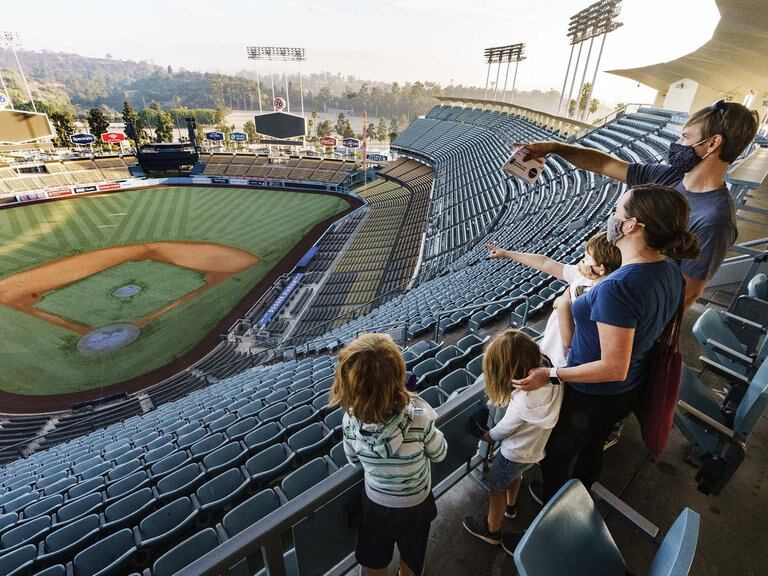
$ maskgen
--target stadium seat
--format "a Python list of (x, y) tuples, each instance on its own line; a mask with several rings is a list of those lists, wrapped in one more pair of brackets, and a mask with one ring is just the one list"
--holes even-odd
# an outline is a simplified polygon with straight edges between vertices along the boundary
[(419, 392), (419, 396), (431, 406), (436, 409), (444, 400), (446, 398), (441, 390), (438, 386), (432, 386)]
[(233, 441), (222, 446), (205, 456), (203, 460), (203, 465), (208, 475), (216, 473), (241, 463), (247, 456), (247, 450), (241, 443)]
[(34, 576), (66, 576), (66, 568), (63, 564), (58, 564), (37, 572)]
[(231, 440), (241, 440), (249, 433), (259, 426), (258, 420), (254, 416), (250, 416), (241, 419), (237, 422), (226, 429), (225, 434)]
[[(579, 481), (570, 479), (544, 507), (527, 530), (514, 551), (515, 564), (521, 576), (591, 576), (595, 574), (625, 576), (629, 571), (591, 496)], [(683, 576), (689, 574), (697, 545), (700, 516), (686, 507), (667, 533), (646, 574), (648, 576)], [(616, 510), (621, 518), (632, 518), (624, 513), (626, 506), (615, 498), (619, 505)], [(643, 533), (652, 541), (658, 529), (653, 534)], [(607, 502), (610, 506), (615, 501), (611, 499)], [(553, 545), (558, 552), (553, 554)]]
[(23, 515), (25, 519), (30, 519), (43, 514), (51, 514), (63, 504), (64, 500), (63, 496), (57, 494), (51, 496), (45, 497), (31, 504), (23, 509)]
[[(709, 388), (697, 378), (687, 366), (683, 365), (678, 407), (675, 417), (675, 424), (685, 437), (695, 448), (701, 461), (697, 475), (698, 489), (705, 494), (719, 494), (741, 464), (745, 457), (747, 444), (752, 432), (768, 406), (768, 362), (764, 362), (749, 383), (742, 398), (735, 410), (731, 423), (721, 409), (719, 400)], [(744, 383), (743, 376), (723, 372), (723, 374)], [(717, 367), (713, 363), (709, 369)]]
[(153, 565), (152, 570), (153, 576), (172, 576), (180, 572), (203, 555), (217, 547), (220, 543), (215, 530), (211, 528), (206, 528), (180, 543), (157, 559)]
[(482, 371), (483, 355), (480, 355), (469, 362), (466, 367), (467, 372), (475, 379), (482, 375)]
[(190, 446), (189, 451), (193, 460), (202, 460), (205, 456), (223, 445), (227, 440), (223, 433), (214, 433)]
[(16, 549), (8, 553), (0, 555), (0, 574), (7, 576), (20, 576), (28, 572), (36, 561), (37, 551), (37, 546), (30, 544)]
[(151, 467), (155, 463), (161, 460), (177, 451), (177, 447), (172, 443), (168, 443), (145, 453), (144, 460), (145, 464)]
[(137, 551), (134, 535), (131, 529), (125, 528), (93, 544), (77, 554), (74, 558), (73, 569), (74, 576), (104, 576), (118, 573), (126, 568)]
[(176, 451), (170, 455), (154, 463), (150, 468), (150, 472), (153, 478), (156, 482), (161, 478), (177, 470), (186, 464), (190, 463), (190, 459), (185, 451)]
[(205, 471), (199, 463), (190, 463), (167, 476), (161, 479), (156, 486), (158, 497), (161, 501), (166, 501), (191, 492), (205, 479)]
[(446, 397), (450, 397), (454, 392), (459, 392), (471, 384), (472, 384), (475, 378), (465, 369), (458, 369), (441, 378), (437, 386), (443, 391)]
[(105, 487), (106, 482), (104, 478), (100, 476), (88, 480), (82, 481), (68, 490), (67, 494), (68, 496), (68, 502), (83, 496), (89, 494), (99, 491)]
[(68, 501), (68, 503), (60, 508), (56, 513), (56, 523), (59, 524), (73, 521), (83, 516), (100, 510), (103, 504), (103, 500), (100, 493), (92, 493), (83, 497)]
[(267, 515), (280, 507), (280, 501), (278, 495), (271, 489), (266, 489), (257, 493), (235, 507), (224, 516), (222, 520), (222, 525), (225, 535), (230, 538)]
[(286, 499), (290, 500), (302, 493), (330, 475), (328, 463), (322, 458), (317, 458), (305, 464), (284, 478), (279, 486)]
[(349, 463), (344, 450), (343, 442), (339, 442), (330, 450), (329, 455), (331, 460), (337, 468), (341, 468)]
[(261, 489), (292, 467), (295, 456), (284, 444), (276, 444), (264, 449), (246, 461), (245, 468), (255, 489)]
[(46, 536), (40, 547), (39, 561), (47, 563), (58, 561), (66, 562), (76, 553), (94, 541), (99, 535), (101, 526), (99, 514), (91, 514), (53, 531)]
[(150, 478), (146, 471), (141, 470), (117, 481), (109, 485), (105, 493), (105, 502), (109, 503), (123, 498), (126, 494), (145, 486), (150, 483)]
[(259, 427), (244, 437), (244, 443), (250, 453), (256, 453), (265, 448), (282, 441), (285, 437), (285, 433), (276, 422), (271, 422)]
[(46, 533), (50, 531), (52, 524), (51, 516), (41, 516), (20, 524), (16, 527), (4, 532), (0, 538), (0, 544), (2, 544), (2, 549), (0, 552), (24, 545), (25, 544), (39, 541)]
[(155, 506), (156, 502), (155, 497), (151, 488), (143, 488), (130, 494), (108, 506), (104, 509), (104, 521), (103, 528), (106, 530), (114, 530), (129, 525), (144, 515)]
[(310, 405), (304, 405), (293, 409), (280, 418), (279, 423), (281, 427), (285, 430), (286, 435), (290, 435), (294, 432), (303, 428), (313, 421), (317, 420), (318, 414)]
[(225, 508), (234, 500), (241, 496), (248, 489), (249, 483), (249, 479), (244, 477), (239, 468), (231, 468), (201, 485), (195, 492), (196, 503), (201, 511), (209, 516)]
[(184, 496), (161, 507), (141, 520), (137, 530), (139, 545), (142, 549), (159, 547), (174, 540), (193, 526), (195, 520), (198, 516), (199, 511), (188, 497)]
[(750, 297), (765, 301), (768, 301), (768, 276), (763, 273), (755, 275), (749, 282), (747, 288), (747, 293)]
[(295, 453), (296, 459), (299, 463), (307, 462), (311, 457), (328, 448), (334, 439), (334, 432), (326, 428), (323, 424), (316, 422), (302, 429), (290, 436), (287, 440), (288, 447)]

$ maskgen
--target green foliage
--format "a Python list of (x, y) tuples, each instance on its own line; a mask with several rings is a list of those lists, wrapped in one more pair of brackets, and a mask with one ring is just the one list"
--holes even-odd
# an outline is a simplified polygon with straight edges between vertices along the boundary
[(254, 121), (249, 120), (244, 123), (244, 131), (248, 138), (248, 142), (253, 143), (259, 141), (259, 137), (256, 131)]
[(65, 147), (71, 145), (70, 137), (75, 133), (74, 118), (70, 112), (66, 111), (61, 112), (56, 111), (49, 114), (50, 119), (56, 131), (57, 135), (55, 141), (56, 146)]
[(591, 83), (587, 82), (583, 84), (581, 93), (578, 102), (578, 112), (580, 116), (583, 112), (587, 109), (588, 105), (588, 100), (591, 90)]
[[(343, 135), (349, 124), (349, 122), (346, 117), (346, 115), (342, 112), (340, 112), (337, 117), (337, 120), (334, 126), (335, 132), (341, 135)], [(351, 127), (348, 129), (351, 130)]]
[(386, 121), (384, 117), (380, 117), (378, 120), (378, 123), (376, 131), (376, 137), (379, 141), (383, 141), (387, 139), (388, 135)]
[(396, 118), (392, 118), (390, 122), (389, 131), (388, 135), (390, 140), (396, 139), (399, 133), (399, 126), (398, 122)]
[(157, 142), (171, 142), (173, 138), (173, 133), (174, 123), (172, 117), (166, 111), (159, 111), (157, 117), (156, 129), (155, 130)]
[(106, 132), (109, 124), (109, 122), (103, 110), (99, 108), (93, 108), (88, 111), (86, 121), (89, 127), (90, 133), (96, 137), (97, 141), (102, 133)]
[(330, 120), (322, 120), (317, 124), (316, 128), (316, 132), (318, 136), (329, 136), (332, 130), (332, 126)]

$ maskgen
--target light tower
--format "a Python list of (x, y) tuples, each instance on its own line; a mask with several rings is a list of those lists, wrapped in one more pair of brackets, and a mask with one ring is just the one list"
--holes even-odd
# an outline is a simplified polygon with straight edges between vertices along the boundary
[(511, 104), (514, 100), (514, 95), (519, 62), (527, 58), (523, 53), (525, 47), (525, 43), (519, 43), (503, 46), (486, 48), (484, 51), (484, 57), (488, 65), (488, 70), (486, 82), (485, 96), (487, 99), (488, 91), (488, 83), (490, 75), (491, 65), (496, 62), (497, 66), (496, 80), (494, 84), (494, 100), (498, 91), (499, 84), (498, 80), (502, 63), (507, 63), (506, 68), (502, 100), (506, 102), (506, 97), (508, 78), (510, 66), (512, 62), (516, 63), (513, 79)]
[[(273, 102), (275, 98), (274, 79), (272, 69), (272, 62), (283, 62), (284, 66), (287, 110), (290, 111), (290, 101), (288, 91), (288, 82), (286, 66), (288, 62), (297, 62), (298, 68), (300, 99), (301, 115), (304, 116), (303, 88), (300, 64), (307, 59), (303, 48), (251, 46), (247, 47), (247, 57), (252, 60), (269, 61), (269, 71)], [(260, 86), (257, 86), (260, 110), (261, 113), (261, 95)], [(258, 70), (257, 72), (257, 85), (259, 82)]]
[[(19, 33), (12, 31), (4, 31), (2, 34), (2, 38), (3, 46), (7, 49), (11, 49), (24, 84), (27, 93), (31, 103), (34, 112), (37, 112), (36, 106), (24, 72), (19, 60), (16, 49), (21, 47), (21, 43)], [(5, 87), (4, 81), (2, 85), (4, 89)]]
[[(571, 17), (568, 29), (567, 36), (570, 40), (571, 49), (558, 108), (558, 114), (563, 114), (563, 104), (568, 107), (572, 97), (581, 57), (584, 41), (589, 40), (587, 56), (582, 73), (580, 84), (575, 97), (580, 98), (590, 61), (595, 38), (602, 36), (601, 44), (584, 110), (582, 114), (582, 120), (586, 119), (592, 94), (604, 47), (607, 34), (623, 25), (617, 19), (620, 13), (622, 0), (599, 0)], [(565, 91), (570, 73), (573, 53), (577, 44), (579, 47), (567, 98), (564, 101)]]

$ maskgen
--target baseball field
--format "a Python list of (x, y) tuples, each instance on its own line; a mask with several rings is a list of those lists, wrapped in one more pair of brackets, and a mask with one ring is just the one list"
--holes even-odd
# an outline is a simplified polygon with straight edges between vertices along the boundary
[[(139, 377), (168, 364), (192, 349), (233, 311), (254, 289), (317, 225), (350, 208), (346, 199), (330, 195), (235, 188), (193, 187), (159, 187), (29, 205), (0, 210), (0, 391), (16, 395), (47, 396), (90, 391)], [(81, 342), (87, 335), (92, 343), (113, 337), (112, 327), (126, 325), (139, 335), (120, 348), (89, 349)]]

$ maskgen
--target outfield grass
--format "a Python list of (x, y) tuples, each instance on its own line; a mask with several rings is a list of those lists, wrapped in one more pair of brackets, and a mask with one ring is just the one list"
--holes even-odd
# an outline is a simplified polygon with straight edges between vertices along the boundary
[[(126, 262), (45, 294), (36, 307), (43, 310), (88, 326), (96, 328), (119, 322), (134, 322), (191, 292), (205, 285), (205, 277), (203, 273), (162, 262), (144, 260), (136, 262)], [(111, 295), (115, 289), (128, 284), (140, 286), (143, 290), (133, 298), (122, 300)]]
[(105, 386), (146, 373), (167, 363), (187, 351), (218, 323), (315, 224), (346, 209), (346, 200), (331, 196), (261, 190), (218, 188), (169, 187), (134, 191), (17, 207), (0, 211), (0, 278), (57, 259), (102, 248), (155, 241), (190, 241), (213, 242), (243, 249), (260, 258), (259, 262), (197, 297), (182, 304), (143, 327), (139, 339), (124, 349), (97, 356), (84, 357), (76, 351), (77, 334), (0, 305), (0, 389), (20, 394), (41, 395), (81, 391)]

